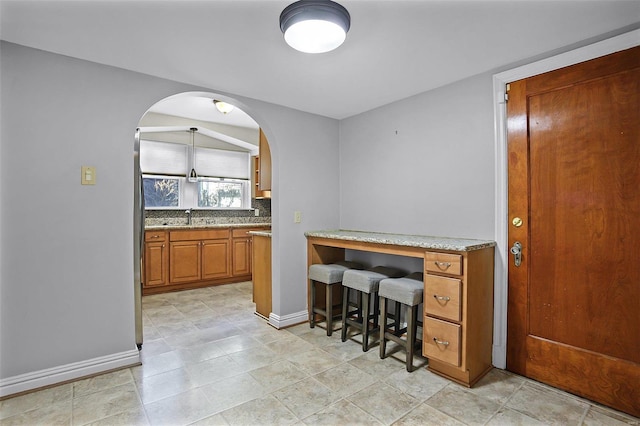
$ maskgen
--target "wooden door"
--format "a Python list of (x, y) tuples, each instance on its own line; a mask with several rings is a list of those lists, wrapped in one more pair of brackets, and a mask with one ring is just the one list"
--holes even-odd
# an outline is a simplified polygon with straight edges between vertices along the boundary
[(170, 283), (181, 283), (201, 280), (201, 241), (177, 241), (170, 243)]
[(234, 238), (233, 241), (232, 266), (232, 276), (251, 275), (251, 251), (250, 238)]
[(507, 123), (509, 170), (509, 248), (518, 240), (522, 245), (522, 264), (516, 268), (512, 254), (509, 261), (507, 369), (637, 416), (640, 410), (640, 47), (631, 49), (510, 84)]
[(229, 239), (222, 239), (218, 240), (206, 240), (202, 242), (202, 279), (206, 279), (225, 278), (231, 276), (231, 257), (229, 247)]

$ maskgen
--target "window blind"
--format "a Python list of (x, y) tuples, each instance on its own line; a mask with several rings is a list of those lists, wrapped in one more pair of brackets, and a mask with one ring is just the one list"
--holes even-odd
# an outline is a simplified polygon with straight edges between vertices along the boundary
[(249, 160), (250, 160), (248, 152), (201, 148), (196, 147), (195, 164), (195, 170), (199, 176), (218, 177), (241, 179), (250, 179)]
[(187, 170), (187, 156), (188, 150), (186, 145), (142, 140), (140, 142), (140, 166), (142, 173), (146, 173), (172, 175), (185, 175)]

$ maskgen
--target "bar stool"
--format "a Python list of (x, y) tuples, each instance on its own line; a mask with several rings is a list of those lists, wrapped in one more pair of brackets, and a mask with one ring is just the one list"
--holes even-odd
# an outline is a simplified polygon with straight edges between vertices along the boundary
[[(389, 267), (377, 266), (368, 270), (349, 270), (344, 273), (342, 285), (343, 285), (343, 293), (342, 316), (343, 320), (341, 338), (344, 343), (346, 339), (348, 326), (353, 326), (360, 329), (363, 335), (362, 348), (365, 353), (369, 348), (369, 339), (370, 333), (378, 330), (378, 321), (379, 307), (378, 290), (380, 281), (386, 278), (395, 277), (399, 277), (403, 275), (402, 271)], [(357, 295), (357, 301), (355, 304), (349, 301), (350, 290), (355, 290)], [(370, 297), (373, 296), (374, 304), (373, 312), (370, 312)], [(369, 329), (369, 320), (373, 320), (373, 328)], [(348, 310), (351, 305), (357, 309), (351, 311)], [(356, 314), (356, 319), (351, 317)]]
[[(341, 305), (333, 306), (333, 285), (342, 283), (344, 272), (349, 269), (363, 269), (362, 265), (356, 262), (342, 261), (333, 264), (314, 264), (309, 267), (310, 293), (310, 306), (311, 310), (310, 315), (310, 328), (314, 328), (316, 324), (315, 314), (319, 314), (325, 317), (327, 336), (331, 336), (333, 329), (333, 318), (341, 315), (341, 312), (333, 316), (333, 309)], [(325, 284), (325, 305), (324, 309), (320, 307), (316, 306), (316, 283), (319, 282)]]
[[(396, 306), (393, 331), (387, 327), (387, 319), (386, 315), (382, 315), (380, 329), (380, 359), (385, 358), (386, 344), (386, 340), (391, 340), (399, 344), (405, 348), (406, 352), (406, 368), (408, 372), (413, 372), (413, 355), (415, 348), (417, 330), (417, 326), (422, 324), (417, 317), (419, 304), (423, 303), (423, 294), (424, 288), (423, 277), (423, 273), (419, 272), (415, 272), (405, 277), (396, 279), (391, 278), (382, 280), (379, 285), (379, 295), (381, 312), (386, 312), (387, 304), (387, 300), (393, 300)], [(407, 328), (399, 329), (400, 320), (399, 309), (401, 303), (406, 309)], [(406, 332), (407, 334), (406, 341), (400, 338)]]

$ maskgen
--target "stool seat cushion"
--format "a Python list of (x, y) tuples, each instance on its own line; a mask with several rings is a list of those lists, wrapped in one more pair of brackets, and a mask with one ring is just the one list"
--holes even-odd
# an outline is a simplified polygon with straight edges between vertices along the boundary
[(414, 306), (422, 303), (424, 287), (423, 280), (423, 273), (417, 272), (402, 278), (393, 278), (383, 279), (379, 285), (379, 296), (410, 306)]
[(404, 273), (397, 269), (388, 267), (378, 266), (367, 270), (348, 270), (344, 273), (343, 280), (343, 285), (365, 293), (373, 293), (378, 291), (379, 284), (381, 280), (392, 277), (401, 277)]
[(356, 262), (345, 261), (341, 261), (333, 264), (314, 264), (309, 267), (309, 279), (327, 284), (333, 284), (342, 281), (344, 272), (349, 269), (363, 269), (362, 265)]

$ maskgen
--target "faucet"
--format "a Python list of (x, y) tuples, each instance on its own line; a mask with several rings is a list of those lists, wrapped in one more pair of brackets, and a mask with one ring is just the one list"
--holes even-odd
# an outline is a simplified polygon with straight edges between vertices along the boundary
[(192, 217), (192, 209), (189, 209), (185, 210), (185, 212), (187, 215), (187, 225), (191, 225)]

